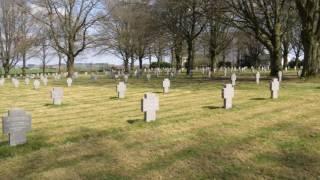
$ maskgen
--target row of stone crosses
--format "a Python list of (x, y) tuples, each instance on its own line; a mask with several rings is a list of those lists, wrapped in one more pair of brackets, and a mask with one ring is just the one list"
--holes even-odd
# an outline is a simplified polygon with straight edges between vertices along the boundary
[[(14, 146), (27, 143), (27, 137), (26, 139), (27, 132), (31, 131), (31, 115), (26, 112), (23, 109), (15, 108), (8, 111), (8, 113), (4, 115), (2, 119), (2, 123), (3, 133), (9, 136), (9, 145)], [(156, 120), (156, 112), (160, 110), (159, 98), (156, 94), (152, 93), (146, 93), (143, 97), (141, 101), (141, 110), (144, 114), (144, 120), (147, 122), (151, 122)], [(237, 76), (234, 72), (231, 77), (231, 84), (226, 84), (222, 90), (222, 95), (224, 107), (226, 109), (232, 109), (232, 100), (235, 95), (235, 88)], [(279, 94), (280, 84), (281, 79), (282, 81), (282, 72), (279, 72), (279, 77), (273, 79), (270, 83), (271, 99), (277, 99)], [(51, 92), (52, 101), (54, 105), (61, 105), (63, 100), (63, 88), (59, 87), (54, 87)], [(125, 98), (125, 94), (127, 90), (126, 82), (119, 82), (116, 88), (119, 100)], [(165, 94), (169, 93), (169, 91), (171, 84), (170, 80), (166, 78), (163, 82), (163, 93)], [(261, 73), (257, 72), (256, 77), (256, 83), (259, 84), (260, 82), (260, 74)], [(72, 80), (70, 77), (68, 80)]]

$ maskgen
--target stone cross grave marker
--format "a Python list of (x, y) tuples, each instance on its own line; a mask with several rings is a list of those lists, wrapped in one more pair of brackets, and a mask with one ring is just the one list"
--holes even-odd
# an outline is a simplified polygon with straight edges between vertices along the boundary
[(237, 85), (236, 84), (237, 77), (235, 73), (232, 73), (231, 77), (232, 85), (233, 86)]
[(279, 82), (282, 82), (283, 73), (284, 72), (280, 71), (279, 70), (278, 75)]
[(150, 81), (151, 77), (151, 74), (148, 73), (146, 76), (148, 81)]
[(17, 78), (12, 78), (12, 82), (14, 87), (17, 88), (18, 88), (20, 83), (19, 80), (15, 79)]
[(4, 86), (5, 82), (5, 79), (4, 78), (0, 78), (0, 86)]
[(38, 90), (40, 87), (40, 81), (38, 80), (34, 80), (34, 81), (33, 85), (35, 90)]
[(25, 78), (25, 84), (28, 85), (30, 84), (30, 79), (29, 78)]
[(129, 77), (126, 73), (126, 75), (124, 75), (124, 82), (127, 83), (129, 78)]
[(234, 97), (234, 89), (232, 85), (233, 84), (226, 84), (222, 90), (222, 97), (224, 100), (224, 108), (227, 109), (231, 109), (232, 107), (232, 100)]
[(119, 82), (119, 84), (117, 86), (117, 90), (118, 98), (121, 99), (125, 98), (125, 93), (127, 89), (126, 84), (123, 82)]
[(163, 93), (169, 93), (170, 85), (170, 80), (166, 78), (165, 80), (164, 78), (163, 85)]
[(24, 144), (27, 142), (26, 133), (31, 130), (31, 115), (28, 115), (24, 110), (15, 108), (17, 109), (12, 109), (7, 112), (2, 119), (2, 123), (3, 133), (9, 135), (9, 142), (10, 146), (14, 146), (22, 144)]
[(71, 87), (73, 82), (72, 78), (68, 78), (67, 81), (67, 86), (70, 87)]
[(280, 83), (277, 78), (274, 78), (270, 83), (271, 98), (274, 99), (278, 99), (279, 95), (280, 85)]
[(153, 93), (146, 93), (141, 101), (141, 111), (144, 112), (144, 120), (147, 122), (151, 122), (156, 120), (156, 111), (160, 110), (159, 109), (159, 98)]
[(260, 82), (260, 72), (257, 72), (256, 75), (256, 82), (259, 86)]
[(48, 85), (48, 78), (46, 76), (45, 79), (44, 77), (42, 81), (45, 87), (46, 86)]
[(63, 88), (55, 87), (54, 87), (51, 92), (51, 97), (54, 105), (61, 105), (62, 103), (63, 96), (64, 92), (63, 93)]

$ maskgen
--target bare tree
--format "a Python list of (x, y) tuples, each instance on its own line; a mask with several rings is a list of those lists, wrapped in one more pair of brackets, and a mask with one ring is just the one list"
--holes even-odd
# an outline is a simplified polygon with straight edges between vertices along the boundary
[(21, 26), (23, 19), (23, 14), (17, 4), (17, 0), (8, 1), (10, 0), (0, 0), (0, 60), (2, 63), (3, 68), (5, 77), (9, 74), (11, 69), (17, 64), (20, 58), (20, 53), (23, 48), (24, 43), (23, 42), (23, 38), (24, 34), (21, 31)]
[(74, 64), (77, 56), (88, 48), (90, 48), (94, 43), (94, 39), (92, 33), (94, 33), (93, 27), (98, 20), (102, 18), (102, 14), (101, 17), (99, 11), (100, 0), (36, 0), (32, 3), (41, 9), (33, 16), (49, 29), (49, 35), (53, 42), (54, 48), (58, 51), (63, 54), (67, 57), (67, 65), (68, 77), (72, 77), (74, 70)]
[(286, 23), (289, 15), (291, 2), (284, 0), (229, 0), (229, 5), (233, 14), (234, 24), (236, 27), (244, 31), (252, 34), (266, 47), (270, 54), (271, 58), (271, 75), (276, 76), (278, 72), (282, 69), (281, 61), (282, 57), (282, 52), (281, 45), (283, 36), (286, 30)]

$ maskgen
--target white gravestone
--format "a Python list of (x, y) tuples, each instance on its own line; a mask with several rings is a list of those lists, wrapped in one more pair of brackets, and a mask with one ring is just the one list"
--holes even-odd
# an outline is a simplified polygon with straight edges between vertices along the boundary
[(10, 109), (7, 114), (6, 113), (2, 119), (2, 123), (3, 133), (9, 135), (9, 142), (10, 146), (14, 146), (22, 144), (24, 144), (27, 142), (26, 133), (31, 130), (31, 116), (27, 114), (24, 110), (20, 109)]
[(146, 93), (144, 96), (144, 97), (141, 102), (141, 111), (144, 112), (144, 120), (147, 122), (151, 122), (156, 120), (156, 111), (160, 110), (159, 109), (159, 98), (153, 93)]
[(30, 84), (30, 79), (29, 78), (25, 78), (25, 84), (28, 85)]
[(224, 100), (224, 108), (227, 109), (231, 109), (232, 107), (232, 100), (234, 97), (234, 89), (232, 85), (233, 84), (226, 84), (222, 90), (222, 97)]
[(236, 84), (237, 77), (235, 73), (234, 72), (231, 76), (232, 86), (235, 86)]
[(147, 74), (146, 76), (148, 81), (150, 81), (151, 77), (151, 74)]
[(127, 83), (129, 78), (128, 75), (124, 75), (124, 79), (125, 83)]
[(34, 80), (34, 81), (33, 85), (35, 90), (38, 90), (40, 87), (40, 81), (38, 80)]
[(42, 81), (45, 87), (46, 86), (48, 85), (48, 80), (46, 76), (45, 79), (44, 77)]
[(300, 71), (297, 71), (297, 74), (298, 78), (301, 78), (302, 74), (302, 70), (298, 70)]
[(13, 77), (12, 82), (14, 87), (17, 88), (18, 88), (20, 83), (19, 80), (18, 80), (14, 78)]
[(4, 86), (5, 82), (5, 80), (6, 79), (2, 78), (0, 80), (0, 86)]
[(279, 70), (278, 75), (279, 82), (282, 82), (283, 73), (284, 72), (280, 71)]
[(117, 86), (117, 90), (118, 98), (121, 99), (125, 98), (125, 93), (127, 89), (126, 84), (123, 82), (119, 82), (119, 84)]
[(54, 105), (61, 105), (62, 103), (63, 96), (64, 92), (63, 93), (63, 88), (54, 87), (51, 92), (51, 97)]
[(72, 78), (68, 78), (67, 81), (67, 86), (70, 87), (71, 87), (73, 82)]
[(270, 83), (271, 98), (274, 99), (278, 99), (279, 95), (280, 85), (280, 83), (277, 78), (274, 78)]
[(260, 72), (257, 72), (256, 75), (256, 82), (259, 86), (260, 82)]
[(169, 93), (170, 85), (170, 80), (168, 79), (164, 79), (163, 84), (163, 93)]

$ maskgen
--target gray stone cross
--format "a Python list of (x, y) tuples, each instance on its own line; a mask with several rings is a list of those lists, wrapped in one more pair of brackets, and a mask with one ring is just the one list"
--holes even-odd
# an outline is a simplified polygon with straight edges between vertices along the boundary
[(26, 143), (27, 142), (26, 133), (31, 130), (31, 115), (28, 115), (24, 110), (20, 109), (12, 109), (8, 111), (8, 114), (5, 114), (2, 120), (3, 133), (9, 135), (9, 142), (10, 146), (14, 146)]
[(73, 82), (72, 78), (68, 78), (67, 81), (67, 86), (70, 87), (71, 87)]
[(170, 84), (170, 80), (166, 78), (165, 80), (164, 78), (163, 85), (163, 93), (169, 93)]
[(237, 85), (236, 84), (237, 77), (235, 73), (232, 73), (231, 77), (232, 85), (233, 86)]
[(260, 82), (260, 72), (257, 72), (256, 75), (256, 82), (259, 86)]
[(278, 99), (279, 95), (280, 85), (280, 83), (277, 78), (274, 78), (270, 83), (271, 98), (274, 99)]
[(224, 108), (227, 109), (231, 109), (232, 107), (232, 100), (234, 96), (234, 89), (232, 85), (233, 84), (226, 84), (222, 90), (222, 97), (224, 100)]
[(117, 88), (118, 98), (121, 99), (125, 98), (125, 93), (127, 88), (125, 83), (123, 82), (119, 82), (119, 85), (118, 83)]
[(63, 88), (55, 87), (54, 87), (51, 92), (51, 97), (54, 105), (61, 105), (62, 103), (63, 96), (64, 92), (63, 93)]
[(40, 88), (40, 81), (38, 80), (34, 80), (33, 86), (34, 84), (34, 89), (37, 90)]
[(141, 102), (141, 111), (144, 112), (144, 118), (146, 122), (151, 122), (156, 120), (156, 111), (160, 110), (159, 109), (159, 98), (153, 93), (146, 93), (144, 96), (144, 97)]

